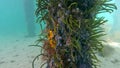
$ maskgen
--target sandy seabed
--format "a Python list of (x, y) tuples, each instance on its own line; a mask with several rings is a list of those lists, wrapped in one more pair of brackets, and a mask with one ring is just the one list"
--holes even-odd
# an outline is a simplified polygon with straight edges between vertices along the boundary
[[(32, 68), (32, 61), (36, 55), (38, 55), (40, 51), (40, 49), (36, 47), (31, 47), (28, 45), (34, 44), (34, 43), (37, 39), (36, 37), (30, 38), (26, 38), (23, 36), (0, 36), (0, 68)], [(106, 56), (105, 57), (99, 56), (97, 57), (101, 60), (100, 65), (100, 67), (98, 68), (120, 68), (120, 43), (115, 42), (111, 41), (109, 41), (108, 46), (109, 46), (113, 49), (110, 50), (109, 48), (108, 51), (109, 54)], [(39, 68), (40, 63), (35, 62), (37, 63), (36, 64), (35, 68)], [(39, 59), (38, 61), (40, 61)]]
[(34, 42), (38, 39), (34, 37), (35, 38), (27, 38), (20, 36), (22, 37), (18, 36), (9, 36), (7, 37), (3, 36), (1, 37), (0, 38), (0, 68), (32, 68), (32, 60), (33, 60), (35, 56), (39, 54), (39, 48), (35, 47), (32, 47), (28, 45), (34, 44)]

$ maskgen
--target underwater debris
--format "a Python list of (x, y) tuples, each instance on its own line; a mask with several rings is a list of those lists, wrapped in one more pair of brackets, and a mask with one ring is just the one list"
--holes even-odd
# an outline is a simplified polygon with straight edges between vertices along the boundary
[[(42, 55), (45, 60), (43, 61), (47, 61), (45, 64), (47, 64), (47, 67), (45, 68), (97, 68), (98, 63), (99, 61), (96, 56), (96, 52), (102, 51), (103, 45), (101, 40), (100, 37), (105, 35), (104, 32), (104, 31), (101, 26), (103, 24), (107, 21), (102, 17), (101, 18), (97, 17), (97, 14), (104, 12), (112, 12), (117, 7), (113, 4), (109, 3), (111, 1), (105, 0), (37, 0), (37, 6), (36, 15), (38, 18), (37, 22), (38, 21), (41, 24), (45, 23), (46, 25), (45, 29), (42, 31), (47, 30), (47, 32), (43, 33), (42, 32), (40, 38), (39, 42), (43, 42), (43, 46), (41, 47), (43, 51), (42, 51), (40, 56)], [(44, 64), (44, 63), (40, 66), (42, 67)], [(41, 37), (42, 35), (42, 39)], [(34, 68), (34, 66), (32, 67)], [(33, 63), (34, 65), (34, 62)]]

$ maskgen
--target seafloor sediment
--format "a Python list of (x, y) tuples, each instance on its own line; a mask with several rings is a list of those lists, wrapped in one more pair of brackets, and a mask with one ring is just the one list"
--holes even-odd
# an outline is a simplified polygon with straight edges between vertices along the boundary
[[(37, 38), (36, 37), (32, 38), (26, 38), (22, 36), (1, 36), (0, 39), (0, 68), (32, 68), (32, 60), (33, 60), (35, 56), (39, 54), (38, 51), (39, 53), (39, 48), (35, 47), (29, 47), (28, 45), (34, 44), (34, 42)], [(114, 49), (115, 50), (110, 50), (114, 52), (110, 52), (113, 53), (108, 55), (110, 56), (101, 57), (103, 56), (99, 56), (97, 57), (101, 60), (100, 65), (102, 65), (98, 68), (120, 68), (120, 50), (119, 52), (120, 48), (120, 43), (115, 42), (111, 41), (109, 41), (109, 45), (107, 45)], [(35, 68), (39, 68), (39, 62), (38, 62), (39, 60), (34, 63), (36, 63)]]

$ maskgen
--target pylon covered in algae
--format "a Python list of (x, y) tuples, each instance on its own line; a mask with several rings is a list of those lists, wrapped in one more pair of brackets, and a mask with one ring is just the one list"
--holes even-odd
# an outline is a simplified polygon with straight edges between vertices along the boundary
[[(37, 0), (37, 6), (36, 15), (38, 18), (37, 22), (38, 21), (40, 23), (41, 27), (46, 27), (42, 30), (39, 41), (37, 42), (42, 42), (43, 44), (42, 46), (38, 46), (42, 48), (41, 54), (36, 57), (40, 56), (44, 57), (44, 61), (46, 61), (47, 67), (48, 68), (96, 68), (99, 60), (97, 58), (95, 54), (97, 53), (95, 52), (101, 51), (103, 47), (102, 42), (100, 38), (104, 35), (104, 32), (101, 26), (103, 24), (107, 21), (102, 17), (97, 17), (97, 14), (105, 12), (113, 12), (113, 10), (117, 8), (116, 7), (114, 4), (108, 3), (111, 1), (109, 0)], [(44, 22), (46, 24), (43, 26)], [(33, 63), (33, 68), (34, 66), (34, 61)], [(41, 68), (44, 64), (44, 62), (42, 66), (41, 64)]]

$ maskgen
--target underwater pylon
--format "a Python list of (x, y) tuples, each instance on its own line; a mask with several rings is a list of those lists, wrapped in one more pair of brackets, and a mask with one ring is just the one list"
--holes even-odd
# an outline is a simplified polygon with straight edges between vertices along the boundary
[[(97, 58), (95, 54), (96, 54), (96, 52), (102, 51), (103, 45), (102, 46), (101, 36), (104, 36), (104, 31), (101, 26), (103, 24), (107, 21), (102, 17), (97, 17), (97, 14), (105, 12), (113, 12), (114, 9), (116, 9), (116, 7), (115, 5), (110, 3), (110, 0), (37, 0), (37, 4), (36, 15), (38, 18), (38, 20), (37, 20), (40, 24), (41, 25), (46, 24), (46, 26), (42, 31), (40, 37), (41, 38), (37, 41), (44, 44), (43, 46), (40, 46), (42, 49), (43, 50), (39, 56), (45, 57), (47, 59), (43, 60), (47, 62), (40, 67), (42, 68), (46, 63), (47, 65), (47, 67), (45, 68), (97, 68), (99, 60)], [(34, 68), (34, 64), (33, 63), (33, 68)]]

